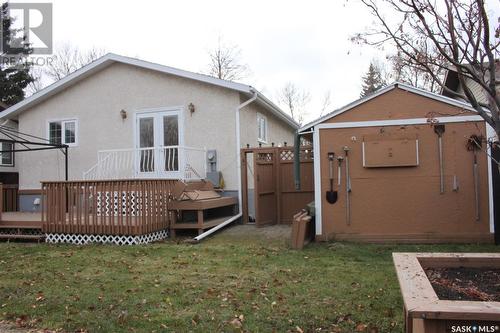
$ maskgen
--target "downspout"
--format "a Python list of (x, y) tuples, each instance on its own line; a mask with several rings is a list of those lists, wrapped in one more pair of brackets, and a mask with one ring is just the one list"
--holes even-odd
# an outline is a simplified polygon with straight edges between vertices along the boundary
[(295, 190), (298, 191), (301, 189), (300, 167), (300, 135), (298, 131), (299, 130), (297, 130), (294, 137), (294, 172)]
[(310, 131), (301, 133), (297, 130), (294, 137), (294, 174), (295, 190), (299, 191), (301, 188), (300, 167), (300, 137), (303, 135), (308, 134), (312, 134), (313, 132), (314, 131)]
[(238, 214), (230, 218), (222, 223), (198, 236), (193, 239), (195, 241), (199, 241), (209, 235), (231, 223), (236, 220), (242, 216), (242, 193), (241, 170), (241, 150), (240, 119), (240, 110), (255, 101), (258, 97), (258, 93), (253, 90), (250, 91), (254, 94), (251, 98), (239, 105), (236, 109), (235, 124), (236, 132), (236, 147), (237, 169), (238, 191)]

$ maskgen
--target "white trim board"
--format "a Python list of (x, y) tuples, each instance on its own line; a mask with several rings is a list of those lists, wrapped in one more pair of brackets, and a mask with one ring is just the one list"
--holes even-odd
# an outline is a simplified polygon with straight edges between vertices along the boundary
[[(487, 151), (488, 177), (489, 203), (489, 213), (490, 229), (490, 233), (495, 234), (494, 215), (493, 189), (493, 174), (491, 153), (491, 146), (487, 143)], [(496, 134), (494, 129), (488, 124), (486, 124), (486, 133), (487, 139), (496, 138)]]
[(298, 129), (299, 125), (288, 115), (277, 106), (251, 86), (230, 81), (220, 79), (207, 75), (187, 71), (134, 58), (127, 57), (111, 53), (109, 53), (79, 69), (20, 102), (8, 108), (1, 113), (0, 119), (16, 117), (20, 113), (47, 99), (70, 86), (95, 73), (115, 63), (121, 63), (155, 71), (201, 82), (233, 90), (250, 96), (257, 92), (257, 98), (261, 105), (287, 124), (294, 129)]
[(315, 210), (315, 227), (316, 235), (322, 235), (322, 209), (321, 172), (321, 161), (320, 140), (319, 129), (315, 129), (313, 136), (313, 147), (314, 169), (314, 184), (315, 190), (314, 194)]
[(325, 115), (305, 125), (299, 129), (299, 132), (307, 131), (308, 129), (321, 123), (328, 119), (333, 118), (359, 105), (369, 101), (385, 93), (397, 88), (413, 93), (455, 106), (459, 107), (472, 112), (477, 114), (477, 112), (470, 104), (437, 94), (399, 82), (395, 82), (381, 89), (366, 97), (362, 98), (350, 103), (339, 109)]
[[(346, 128), (374, 127), (390, 126), (417, 125), (430, 124), (429, 118), (412, 118), (408, 119), (381, 120), (371, 121), (348, 122), (332, 123), (318, 124), (314, 129), (323, 129)], [(480, 122), (485, 120), (481, 116), (477, 115), (471, 116), (455, 116), (432, 118), (438, 123), (452, 123), (475, 122)]]

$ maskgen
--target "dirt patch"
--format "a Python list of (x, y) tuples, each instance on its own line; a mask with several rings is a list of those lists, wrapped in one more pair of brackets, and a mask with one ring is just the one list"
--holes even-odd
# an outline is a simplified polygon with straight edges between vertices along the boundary
[(247, 225), (238, 224), (224, 230), (224, 235), (231, 236), (239, 236), (244, 237), (253, 236), (258, 238), (260, 237), (264, 237), (268, 239), (289, 239), (291, 236), (291, 225), (276, 225), (270, 226), (258, 227), (254, 224), (245, 224)]
[(263, 244), (287, 245), (290, 243), (291, 235), (291, 225), (277, 225), (258, 227), (254, 224), (235, 224), (221, 230), (206, 240), (212, 242), (223, 242), (232, 243), (251, 242), (257, 244)]
[(434, 290), (439, 298), (443, 300), (456, 300), (479, 301), (491, 301), (500, 302), (500, 269), (476, 268), (471, 268), (460, 267), (456, 268), (430, 268), (426, 269), (426, 273)]

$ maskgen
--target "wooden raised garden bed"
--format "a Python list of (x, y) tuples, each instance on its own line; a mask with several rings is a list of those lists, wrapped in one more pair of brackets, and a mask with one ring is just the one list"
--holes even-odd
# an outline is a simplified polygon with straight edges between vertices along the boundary
[(500, 253), (483, 254), (475, 253), (394, 253), (393, 258), (404, 302), (405, 332), (410, 333), (467, 332), (477, 333), (482, 332), (500, 332)]

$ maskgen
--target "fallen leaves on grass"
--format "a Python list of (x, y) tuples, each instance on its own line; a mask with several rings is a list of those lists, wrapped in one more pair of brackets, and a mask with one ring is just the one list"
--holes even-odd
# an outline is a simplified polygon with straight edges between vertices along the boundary
[(365, 324), (361, 323), (357, 325), (356, 326), (355, 331), (358, 332), (364, 332), (366, 331), (368, 326)]

